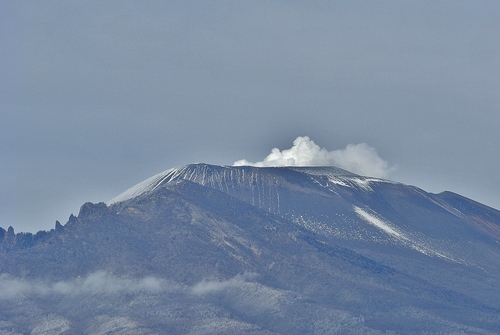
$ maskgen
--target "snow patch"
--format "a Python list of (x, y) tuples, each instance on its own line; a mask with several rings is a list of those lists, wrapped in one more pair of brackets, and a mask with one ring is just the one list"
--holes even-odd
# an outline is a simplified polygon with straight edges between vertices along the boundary
[(44, 335), (57, 334), (61, 334), (70, 329), (70, 323), (68, 320), (57, 315), (49, 315), (34, 328), (32, 330), (30, 334), (35, 335)]
[(398, 232), (394, 229), (390, 227), (388, 223), (372, 215), (360, 208), (354, 205), (354, 209), (356, 213), (357, 214), (363, 219), (367, 222), (376, 227), (380, 229), (386, 233), (398, 239), (402, 239), (407, 240), (405, 236)]
[(174, 169), (170, 169), (163, 172), (157, 174), (135, 185), (127, 190), (116, 197), (107, 202), (107, 205), (111, 205), (120, 202), (128, 200), (149, 192), (164, 179), (164, 177), (170, 173)]
[(450, 256), (445, 252), (440, 251), (436, 251), (435, 249), (429, 241), (418, 241), (418, 239), (408, 237), (396, 228), (392, 227), (390, 223), (360, 208), (361, 207), (354, 206), (354, 210), (357, 215), (365, 221), (381, 230), (394, 238), (403, 244), (419, 252), (428, 256), (435, 256), (459, 263), (465, 263)]
[(371, 184), (374, 183), (386, 183), (395, 184), (397, 183), (389, 180), (374, 178), (365, 178), (360, 176), (358, 177), (338, 177), (328, 176), (328, 180), (331, 184), (338, 185), (344, 187), (358, 187), (366, 191), (373, 191)]
[(328, 180), (330, 183), (341, 186), (346, 187), (350, 187), (346, 182), (339, 178), (337, 178), (329, 177)]
[(158, 187), (165, 182), (167, 182), (179, 176), (186, 168), (186, 166), (178, 168), (172, 168), (157, 174), (141, 182), (130, 188), (116, 197), (108, 201), (107, 204), (108, 206), (117, 203), (125, 201), (154, 191)]

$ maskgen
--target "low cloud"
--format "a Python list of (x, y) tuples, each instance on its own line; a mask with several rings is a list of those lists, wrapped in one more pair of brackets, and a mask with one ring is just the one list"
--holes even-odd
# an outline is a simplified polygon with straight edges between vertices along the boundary
[(234, 277), (224, 281), (220, 281), (204, 280), (194, 285), (191, 291), (193, 294), (200, 295), (222, 291), (228, 288), (240, 287), (244, 283), (253, 279), (257, 276), (257, 274), (245, 272), (247, 273), (237, 275)]
[(232, 165), (237, 166), (275, 167), (280, 166), (335, 166), (360, 175), (381, 178), (386, 178), (394, 169), (394, 167), (390, 167), (387, 161), (378, 156), (376, 150), (365, 143), (354, 144), (350, 144), (344, 149), (330, 151), (324, 148), (322, 148), (307, 136), (302, 136), (295, 139), (292, 147), (281, 151), (277, 148), (273, 148), (270, 154), (261, 161), (253, 163), (244, 159), (237, 161)]
[(135, 293), (139, 294), (142, 293), (150, 294), (161, 293), (189, 293), (200, 296), (212, 293), (216, 293), (230, 289), (239, 289), (246, 284), (250, 284), (257, 276), (255, 273), (245, 272), (227, 280), (219, 281), (206, 279), (192, 286), (187, 286), (161, 278), (151, 276), (140, 278), (133, 278), (126, 276), (117, 276), (106, 271), (99, 271), (88, 274), (87, 276), (61, 281), (51, 281), (36, 279), (29, 279), (19, 278), (6, 274), (0, 274), (0, 300), (37, 296), (42, 297), (55, 295), (68, 296), (93, 295), (108, 296)]
[(282, 310), (296, 301), (296, 296), (290, 292), (274, 288), (258, 283), (255, 279), (259, 276), (255, 273), (245, 272), (229, 279), (221, 281), (213, 280), (204, 280), (198, 283), (191, 288), (190, 293), (200, 297), (213, 295), (217, 295), (217, 300), (223, 301), (223, 305), (230, 306), (231, 310), (239, 312), (237, 314), (255, 317), (257, 316), (262, 317), (263, 314), (285, 317)]
[(83, 278), (79, 277), (72, 280), (65, 281), (51, 282), (36, 280), (19, 279), (5, 274), (0, 275), (0, 292), (4, 292), (0, 295), (0, 299), (8, 299), (23, 296), (44, 296), (56, 294), (59, 295), (73, 295), (90, 294), (109, 295), (129, 293), (154, 293), (167, 291), (176, 289), (176, 285), (163, 279), (154, 277), (146, 277), (138, 279), (134, 278), (116, 276), (104, 271), (97, 271)]

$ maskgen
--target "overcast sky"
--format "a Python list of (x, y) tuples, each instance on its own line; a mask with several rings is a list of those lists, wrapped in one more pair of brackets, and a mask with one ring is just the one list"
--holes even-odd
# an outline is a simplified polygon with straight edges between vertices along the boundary
[(0, 227), (32, 232), (54, 228), (55, 219), (64, 224), (72, 212), (76, 215), (84, 202), (107, 201), (134, 184), (168, 168), (195, 162), (229, 165), (238, 160), (261, 161), (275, 148), (289, 149), (297, 136), (307, 136), (323, 149), (336, 150), (364, 143), (395, 169), (388, 178), (417, 186), (431, 192), (452, 191), (500, 209), (500, 38), (500, 1), (161, 1), (42, 1), (2, 0), (0, 8)]

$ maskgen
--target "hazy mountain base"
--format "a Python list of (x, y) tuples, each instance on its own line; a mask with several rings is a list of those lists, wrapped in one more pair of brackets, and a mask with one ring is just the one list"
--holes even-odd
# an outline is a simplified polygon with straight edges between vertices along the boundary
[[(10, 326), (23, 333), (43, 334), (52, 332), (106, 334), (112, 333), (123, 334), (152, 334), (156, 333), (199, 334), (238, 334), (242, 333), (263, 334), (274, 334), (270, 329), (283, 333), (347, 333), (366, 333), (368, 329), (364, 327), (362, 318), (352, 316), (347, 313), (310, 304), (290, 292), (273, 289), (254, 282), (246, 281), (244, 277), (236, 277), (224, 282), (204, 282), (194, 287), (178, 286), (172, 289), (170, 283), (150, 291), (146, 289), (142, 291), (125, 290), (121, 292), (104, 293), (100, 292), (84, 292), (63, 294), (52, 292), (47, 295), (18, 299), (9, 302), (7, 307), (2, 304), (2, 311), (11, 308), (11, 315), (5, 314), (12, 322), (3, 326), (4, 333)], [(123, 279), (103, 273), (89, 275), (94, 278), (89, 280), (104, 280), (111, 284), (114, 280), (120, 284)], [(29, 310), (29, 314), (19, 313)]]
[[(498, 272), (491, 272), (498, 264), (497, 252), (485, 236), (477, 235), (481, 242), (473, 246), (483, 248), (484, 265), (490, 263), (487, 272), (479, 267), (428, 256), (405, 246), (339, 239), (305, 227), (298, 221), (291, 221), (219, 191), (185, 180), (160, 187), (153, 193), (111, 206), (84, 204), (77, 219), (73, 216), (67, 224), (28, 243), (3, 240), (0, 262), (0, 334), (250, 334), (442, 334), (496, 334), (500, 328), (498, 296)], [(315, 203), (318, 210), (329, 204), (311, 200), (311, 192), (307, 190), (310, 204), (302, 209), (289, 201), (295, 211), (303, 212)], [(392, 201), (390, 206), (417, 206), (418, 200), (400, 202)], [(286, 206), (286, 193), (282, 190), (281, 207)], [(357, 216), (353, 213), (348, 221), (353, 222)], [(300, 195), (288, 193), (292, 200)], [(299, 198), (301, 205), (308, 202)]]
[[(485, 331), (453, 322), (413, 307), (404, 307), (389, 314), (383, 313), (387, 319), (372, 320), (368, 325), (363, 317), (314, 302), (287, 291), (270, 288), (242, 277), (236, 277), (224, 282), (206, 281), (192, 287), (163, 282), (159, 287), (139, 289), (133, 286), (134, 280), (120, 278), (104, 273), (94, 273), (83, 281), (94, 281), (96, 292), (69, 284), (76, 291), (66, 293), (58, 292), (54, 289), (44, 292), (31, 292), (22, 298), (1, 300), (2, 315), (11, 321), (0, 323), (1, 334), (157, 334), (364, 334), (383, 334), (388, 332), (376, 330), (377, 326), (391, 324), (398, 333), (408, 333), (435, 332), (441, 334), (489, 334)], [(116, 284), (120, 287), (126, 280), (133, 287), (117, 291), (101, 292), (97, 281), (106, 281), (104, 286)]]

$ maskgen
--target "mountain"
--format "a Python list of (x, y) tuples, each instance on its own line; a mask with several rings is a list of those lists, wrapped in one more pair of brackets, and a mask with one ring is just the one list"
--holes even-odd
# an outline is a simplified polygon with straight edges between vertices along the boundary
[(162, 172), (129, 189), (106, 204), (84, 203), (77, 217), (72, 215), (64, 226), (57, 222), (54, 230), (32, 234), (0, 229), (0, 334), (500, 334), (500, 211), (453, 193), (430, 194), (418, 188), (387, 180), (360, 176), (334, 167), (235, 167), (193, 164)]

